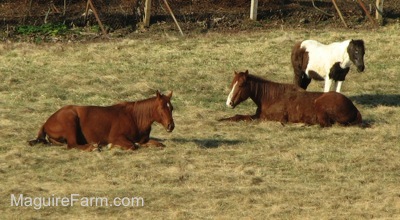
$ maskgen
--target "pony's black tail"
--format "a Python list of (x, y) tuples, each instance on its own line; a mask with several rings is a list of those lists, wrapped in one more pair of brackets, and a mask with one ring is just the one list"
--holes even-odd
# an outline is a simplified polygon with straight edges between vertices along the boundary
[(37, 138), (33, 140), (28, 141), (28, 144), (31, 146), (33, 146), (39, 143), (48, 144), (49, 144), (49, 143), (46, 138), (46, 133), (44, 129), (44, 124), (39, 131)]
[(297, 42), (292, 49), (291, 56), (291, 61), (294, 72), (294, 79), (293, 83), (299, 87), (300, 87), (305, 90), (306, 90), (312, 79), (308, 77), (305, 72), (305, 59), (307, 63), (308, 61), (308, 55), (305, 55), (306, 52), (305, 49), (301, 48), (301, 43), (303, 42)]

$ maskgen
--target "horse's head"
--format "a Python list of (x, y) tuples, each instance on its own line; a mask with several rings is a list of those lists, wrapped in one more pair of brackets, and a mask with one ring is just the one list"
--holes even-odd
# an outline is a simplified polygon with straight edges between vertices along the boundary
[(156, 111), (157, 117), (156, 121), (163, 125), (168, 132), (172, 132), (173, 131), (175, 126), (172, 114), (173, 108), (173, 107), (170, 101), (172, 96), (172, 91), (167, 95), (160, 94), (159, 90), (156, 93), (156, 98), (157, 106)]
[(249, 74), (247, 69), (245, 72), (238, 72), (240, 73), (235, 72), (233, 80), (231, 84), (231, 91), (228, 96), (226, 103), (227, 106), (233, 108), (239, 104), (243, 101), (245, 101), (250, 95), (250, 91), (249, 84), (246, 82)]
[(363, 40), (351, 40), (347, 49), (347, 51), (349, 55), (351, 61), (356, 65), (358, 72), (363, 72), (365, 68), (364, 63), (364, 59), (365, 49)]

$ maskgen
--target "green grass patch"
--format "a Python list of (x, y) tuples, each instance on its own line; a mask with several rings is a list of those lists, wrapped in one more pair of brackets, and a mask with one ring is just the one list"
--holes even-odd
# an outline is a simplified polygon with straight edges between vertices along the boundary
[(59, 24), (47, 23), (38, 26), (30, 25), (26, 25), (18, 26), (17, 29), (17, 33), (25, 35), (36, 34), (49, 35), (53, 36), (62, 35), (66, 33), (69, 29), (68, 29), (67, 25), (63, 24)]

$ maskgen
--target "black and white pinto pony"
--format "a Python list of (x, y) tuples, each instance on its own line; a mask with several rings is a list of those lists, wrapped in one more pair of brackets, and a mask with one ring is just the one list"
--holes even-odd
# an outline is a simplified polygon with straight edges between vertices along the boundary
[(294, 83), (304, 89), (306, 89), (310, 83), (311, 79), (318, 80), (325, 80), (324, 92), (329, 92), (332, 84), (334, 82), (334, 88), (336, 92), (340, 92), (342, 84), (348, 72), (349, 72), (351, 63), (356, 65), (358, 72), (363, 72), (365, 68), (364, 63), (364, 59), (365, 49), (363, 40), (346, 40), (342, 42), (336, 42), (326, 45), (314, 40), (306, 40), (301, 42), (296, 43), (291, 54), (291, 60), (294, 71)]

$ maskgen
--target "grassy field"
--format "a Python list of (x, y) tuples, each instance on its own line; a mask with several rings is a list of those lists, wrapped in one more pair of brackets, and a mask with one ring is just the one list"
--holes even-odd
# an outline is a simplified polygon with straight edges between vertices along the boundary
[[(267, 30), (263, 32), (245, 32), (226, 34), (212, 33), (182, 38), (175, 33), (138, 39), (128, 38), (88, 44), (70, 43), (41, 44), (13, 43), (0, 44), (0, 177), (1, 181), (0, 212), (3, 219), (118, 219), (123, 218), (146, 219), (394, 219), (400, 219), (400, 51), (398, 47), (400, 26), (396, 25), (376, 30)], [(309, 38), (329, 42), (361, 37), (366, 43), (366, 72), (359, 74), (352, 68), (341, 90), (354, 102), (371, 128), (347, 127), (335, 126), (323, 129), (318, 126), (304, 126), (300, 124), (282, 125), (276, 122), (220, 123), (215, 120), (233, 115), (255, 113), (255, 105), (249, 100), (233, 110), (224, 106), (233, 72), (247, 69), (252, 73), (278, 82), (292, 82), (292, 72), (290, 61), (291, 46), (297, 41)], [(100, 152), (83, 152), (62, 147), (38, 145), (30, 148), (26, 141), (34, 138), (43, 122), (56, 110), (67, 104), (92, 105), (109, 105), (122, 101), (143, 99), (154, 95), (157, 89), (165, 93), (172, 89), (174, 93), (172, 99), (176, 129), (171, 133), (165, 132), (161, 125), (154, 124), (152, 136), (162, 140), (167, 148), (147, 148), (129, 152), (116, 149)], [(60, 203), (55, 207), (40, 207), (37, 199), (36, 205), (12, 206), (12, 195), (33, 199), (37, 197), (51, 198), (74, 197), (79, 201), (65, 207)], [(89, 197), (123, 198), (142, 197), (145, 205), (125, 207), (93, 205), (89, 208), (80, 202)], [(308, 90), (323, 91), (323, 82), (312, 82)]]

